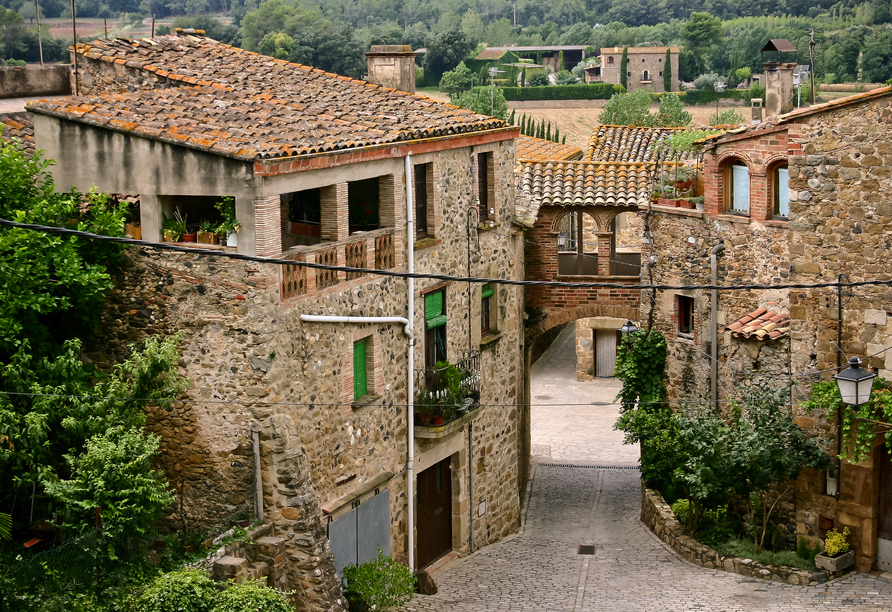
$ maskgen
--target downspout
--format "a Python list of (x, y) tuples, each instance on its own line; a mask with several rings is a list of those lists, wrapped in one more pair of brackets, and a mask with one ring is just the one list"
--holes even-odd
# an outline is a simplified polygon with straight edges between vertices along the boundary
[[(718, 404), (718, 386), (717, 382), (718, 374), (718, 324), (717, 320), (718, 308), (717, 300), (718, 298), (718, 291), (714, 287), (711, 291), (711, 317), (712, 321), (711, 364), (712, 369), (711, 376), (711, 398), (714, 409)], [(710, 261), (711, 269), (711, 279), (713, 287), (718, 284), (717, 277), (717, 260), (718, 254), (724, 252), (725, 248), (725, 244), (718, 244), (711, 249)]]
[(415, 566), (415, 532), (414, 461), (415, 452), (414, 419), (414, 352), (415, 348), (414, 329), (414, 302), (415, 280), (411, 275), (415, 272), (414, 259), (414, 242), (415, 238), (414, 217), (413, 184), (411, 153), (405, 156), (405, 169), (407, 218), (407, 258), (409, 277), (407, 281), (408, 303), (408, 324), (406, 328), (410, 336), (408, 352), (408, 407), (407, 412), (408, 434), (407, 469), (408, 536), (408, 565), (414, 572)]

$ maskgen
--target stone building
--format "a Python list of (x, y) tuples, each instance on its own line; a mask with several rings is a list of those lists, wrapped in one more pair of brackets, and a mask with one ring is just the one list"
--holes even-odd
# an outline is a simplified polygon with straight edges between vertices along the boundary
[[(678, 61), (680, 50), (676, 47), (627, 47), (627, 90), (646, 89), (659, 93), (665, 91), (663, 75), (666, 69), (665, 60), (668, 49), (670, 55), (672, 82), (671, 91), (679, 91), (679, 70)], [(621, 63), (624, 47), (614, 47), (600, 49), (600, 81), (617, 85), (621, 83)], [(587, 73), (587, 82), (591, 82)], [(591, 78), (595, 80), (594, 73)]]
[[(204, 528), (245, 509), (259, 511), (283, 541), (286, 567), (275, 583), (295, 591), (299, 609), (337, 610), (343, 607), (336, 571), (351, 561), (365, 561), (381, 549), (420, 568), (452, 550), (461, 553), (498, 541), (517, 530), (529, 454), (529, 419), (523, 404), (523, 290), (509, 285), (416, 280), (371, 273), (232, 259), (233, 248), (200, 244), (215, 255), (131, 249), (87, 355), (105, 369), (123, 357), (126, 344), (154, 333), (183, 332), (181, 373), (191, 378), (190, 388), (169, 413), (149, 409), (149, 428), (163, 435), (161, 463), (179, 497), (169, 522), (178, 528)], [(524, 278), (522, 236), (514, 226), (515, 127), (418, 96), (251, 53), (191, 33), (148, 40), (105, 40), (77, 46), (79, 97), (31, 103), (37, 145), (58, 163), (52, 168), (57, 184), (139, 195), (142, 239), (160, 242), (164, 217), (179, 210), (192, 230), (201, 220), (216, 221), (214, 203), (231, 195), (239, 222), (237, 254), (402, 273), (408, 271), (413, 250), (415, 272), (511, 280)], [(423, 391), (428, 403), (439, 401), (447, 375), (436, 364), (445, 359), (459, 367), (460, 408), (411, 406)], [(446, 422), (421, 421), (421, 412), (440, 411)]]
[[(770, 284), (836, 282), (843, 273), (848, 280), (889, 280), (885, 258), (892, 212), (884, 203), (892, 185), (892, 151), (889, 144), (892, 120), (892, 87), (769, 118), (765, 123), (727, 132), (702, 140), (707, 201), (704, 212), (650, 206), (645, 219), (645, 237), (649, 243), (649, 271), (656, 282), (671, 284)], [(883, 377), (892, 370), (886, 357), (892, 338), (886, 336), (886, 292), (882, 285), (867, 285), (845, 293), (841, 331), (837, 308), (838, 293), (832, 289), (735, 290), (718, 292), (713, 316), (713, 298), (708, 291), (663, 291), (655, 299), (655, 325), (668, 337), (670, 358), (667, 367), (670, 394), (674, 399), (708, 397), (721, 402), (739, 395), (738, 386), (761, 380), (762, 384), (787, 385), (796, 380), (796, 396), (807, 396), (810, 382), (828, 379), (848, 356), (857, 355)], [(892, 463), (879, 435), (869, 460), (856, 466), (843, 461), (840, 474), (804, 471), (779, 514), (789, 522), (790, 540), (799, 535), (814, 543), (832, 526), (851, 528), (857, 570), (891, 569), (892, 556)], [(837, 421), (822, 414), (805, 414), (798, 408), (796, 422), (810, 435), (824, 438), (831, 458), (836, 456)], [(642, 319), (649, 314), (651, 300), (642, 299)]]

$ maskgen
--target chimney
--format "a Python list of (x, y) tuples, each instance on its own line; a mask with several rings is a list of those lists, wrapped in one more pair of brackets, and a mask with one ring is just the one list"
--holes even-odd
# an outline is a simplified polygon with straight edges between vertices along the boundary
[(768, 62), (762, 64), (765, 76), (765, 86), (766, 90), (764, 106), (764, 116), (766, 121), (772, 121), (782, 114), (792, 111), (794, 94), (793, 79), (793, 72), (797, 64), (793, 62)]
[(415, 60), (416, 54), (409, 45), (373, 45), (366, 55), (368, 62), (368, 81), (386, 87), (411, 93), (416, 93), (415, 80)]

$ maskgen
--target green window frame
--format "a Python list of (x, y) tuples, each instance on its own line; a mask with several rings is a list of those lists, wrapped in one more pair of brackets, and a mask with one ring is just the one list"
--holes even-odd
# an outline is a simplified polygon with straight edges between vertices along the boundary
[(354, 394), (354, 399), (358, 399), (368, 394), (367, 357), (367, 345), (368, 338), (364, 338), (354, 342), (353, 353)]
[(481, 335), (485, 336), (491, 333), (491, 299), (495, 292), (491, 284), (483, 284), (481, 296)]
[(447, 318), (444, 312), (444, 303), (443, 305), (445, 291), (436, 291), (425, 296), (425, 323), (426, 329), (431, 329), (447, 325)]

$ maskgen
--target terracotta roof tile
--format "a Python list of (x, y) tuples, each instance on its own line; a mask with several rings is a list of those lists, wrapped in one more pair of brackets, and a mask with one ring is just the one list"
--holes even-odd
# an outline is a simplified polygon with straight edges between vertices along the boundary
[(778, 123), (783, 123), (797, 119), (801, 117), (832, 110), (836, 108), (877, 98), (892, 95), (892, 86), (887, 86), (867, 92), (858, 93), (854, 95), (841, 98), (824, 103), (811, 106), (806, 108), (798, 109), (778, 117)]
[(127, 131), (143, 136), (248, 159), (311, 154), (425, 138), (430, 138), (506, 127), (502, 121), (431, 100), (236, 48), (210, 39), (191, 36), (166, 36), (148, 40), (100, 40), (76, 46), (78, 53), (101, 62), (127, 63), (177, 82), (165, 89), (137, 91), (31, 103), (28, 110)]
[(13, 113), (0, 114), (0, 128), (2, 128), (2, 132), (0, 132), (0, 139), (7, 141), (16, 140), (20, 143), (23, 151), (28, 155), (32, 155), (35, 150), (33, 117), (27, 112), (17, 112)]
[[(585, 157), (586, 161), (632, 162), (647, 162), (656, 160), (659, 150), (666, 146), (669, 138), (673, 133), (685, 128), (658, 128), (627, 126), (616, 126), (602, 125), (594, 129)], [(696, 156), (692, 153), (691, 157)]]
[(519, 180), (522, 193), (542, 205), (571, 206), (591, 205), (614, 206), (637, 206), (649, 202), (650, 177), (647, 165), (638, 163), (605, 163), (578, 161), (562, 162), (558, 161), (532, 162), (519, 163)]
[(747, 314), (724, 328), (724, 331), (730, 331), (735, 337), (754, 338), (761, 340), (772, 340), (787, 336), (790, 330), (790, 320), (788, 312), (772, 310), (762, 307)]
[(521, 136), (516, 139), (516, 157), (518, 160), (531, 161), (558, 161), (577, 160), (583, 158), (583, 152), (580, 148), (573, 145), (561, 144), (547, 140), (525, 136)]

